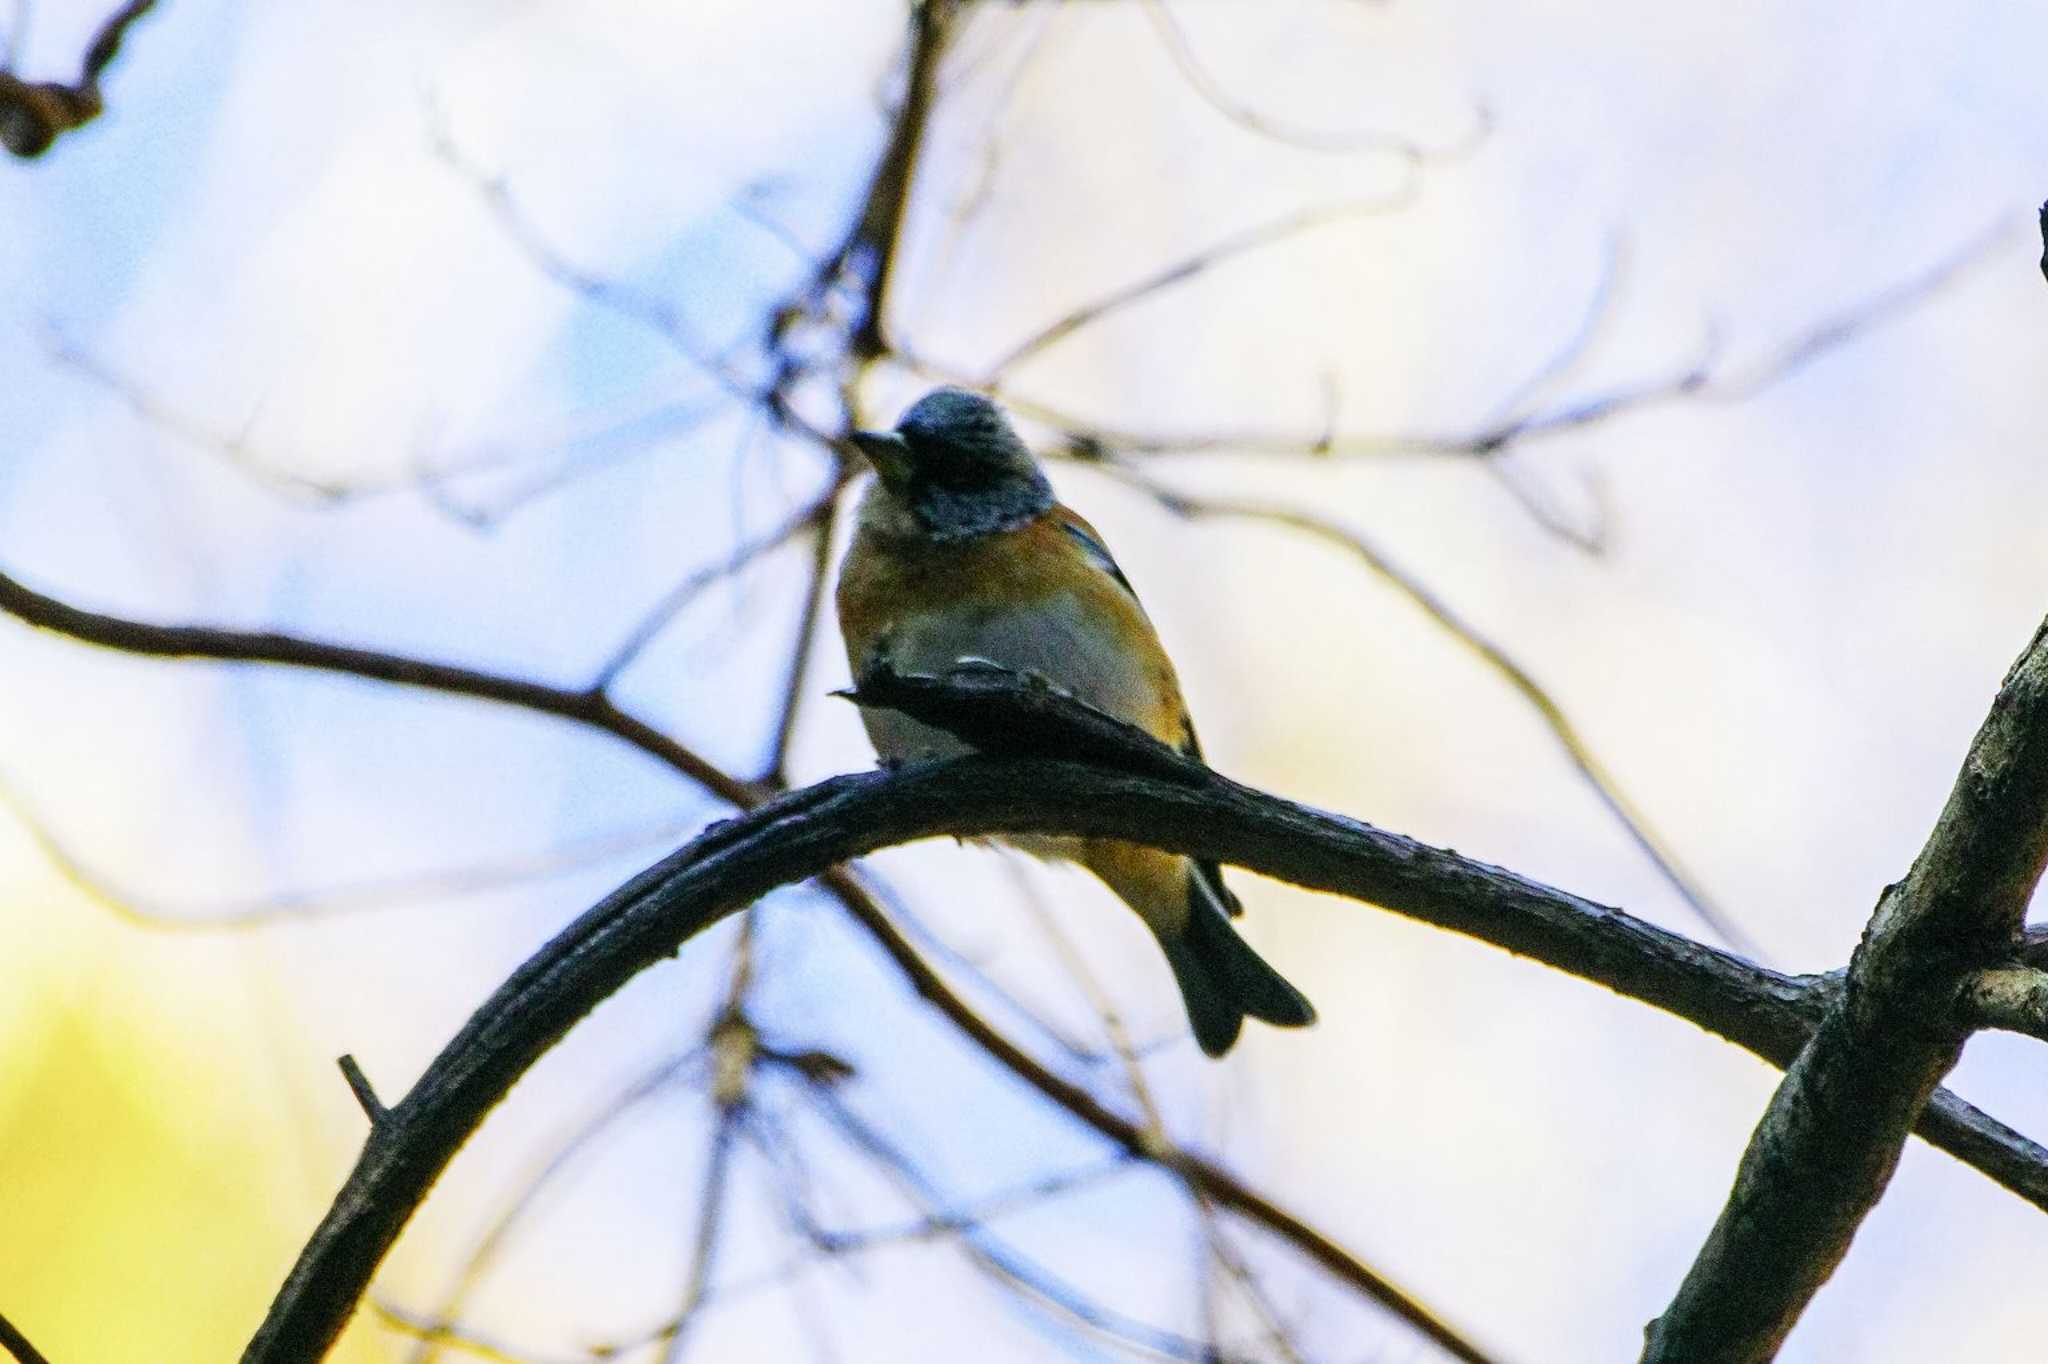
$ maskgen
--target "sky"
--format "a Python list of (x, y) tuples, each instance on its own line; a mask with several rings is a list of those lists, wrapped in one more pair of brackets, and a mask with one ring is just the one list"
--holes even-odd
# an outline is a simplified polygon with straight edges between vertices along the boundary
[[(950, 52), (889, 299), (892, 336), (925, 364), (877, 366), (858, 396), (884, 424), (938, 376), (979, 377), (1044, 324), (1206, 247), (1309, 209), (1343, 212), (1104, 317), (1002, 374), (1007, 400), (1127, 432), (1466, 433), (1707, 368), (1704, 389), (1521, 441), (1492, 466), (1445, 454), (1161, 452), (1144, 468), (1173, 487), (1309, 508), (1369, 539), (1524, 666), (1771, 966), (1832, 969), (1925, 838), (1999, 679), (2048, 608), (2046, 286), (2032, 212), (2048, 188), (2038, 6), (1844, 7), (1172, 3), (1081, 3), (984, 7)], [(745, 344), (841, 229), (878, 146), (904, 34), (898, 6), (863, 3), (166, 4), (137, 26), (107, 81), (108, 114), (36, 163), (0, 167), (0, 569), (70, 601), (141, 618), (271, 628), (580, 684), (676, 581), (779, 525), (830, 480), (817, 450), (754, 423), (658, 330), (565, 277), (660, 301), (705, 349)], [(539, 717), (337, 679), (124, 658), (0, 622), (0, 917), (12, 980), (0, 1006), (0, 1221), (40, 1230), (0, 1245), (0, 1306), (56, 1359), (220, 1358), (239, 1348), (362, 1136), (335, 1055), (398, 1094), (496, 982), (577, 911), (721, 810), (624, 746)], [(1692, 1026), (1543, 967), (1365, 908), (1236, 875), (1254, 944), (1320, 1006), (1313, 1032), (1254, 1030), (1222, 1065), (1194, 1051), (1157, 953), (1106, 893), (1076, 873), (940, 841), (872, 859), (961, 990), (1036, 1053), (1135, 1114), (1118, 1065), (1068, 1055), (1111, 1036), (1020, 883), (1033, 887), (1132, 1037), (1165, 1125), (1335, 1236), (1504, 1360), (1631, 1358), (1710, 1226), (1776, 1073)], [(1214, 1281), (1197, 1219), (1163, 1176), (1102, 1166), (1102, 1145), (958, 1042), (820, 896), (792, 888), (765, 906), (751, 1009), (772, 1036), (849, 1060), (846, 1110), (915, 1157), (941, 1205), (970, 1207), (1059, 1171), (1081, 1184), (990, 1220), (983, 1261), (908, 1238), (749, 1290), (788, 1256), (787, 1171), (741, 1142), (716, 1297), (690, 1339), (697, 1358), (1146, 1358), (992, 1283), (987, 1263), (1025, 1255), (1149, 1328), (1199, 1338), (1209, 1311), (1254, 1358), (1277, 1352), (1242, 1293)], [(1711, 939), (1503, 680), (1355, 559), (1276, 526), (1177, 519), (1103, 471), (1056, 463), (1055, 486), (1107, 536), (1179, 664), (1211, 763), (1237, 779), (1465, 852)], [(553, 1184), (462, 1320), (534, 1358), (562, 1359), (660, 1322), (683, 1292), (712, 1143), (701, 1084), (642, 1102)], [(2018, 1280), (2048, 1249), (2039, 1213), (1918, 1144), (1784, 1351), (1785, 1360), (2026, 1359), (2048, 1311)], [(460, 1157), (378, 1280), (378, 1300), (429, 1315), (483, 1226), (565, 1131), (652, 1066), (700, 1047), (734, 947), (730, 926), (636, 981), (540, 1065)], [(766, 753), (809, 556), (791, 545), (696, 601), (618, 680), (619, 703), (740, 770)], [(1270, 1241), (1230, 1232), (1307, 1360), (1436, 1357)], [(835, 1227), (889, 1227), (917, 1213), (823, 1108), (772, 1084), (759, 1097)], [(799, 782), (870, 765), (827, 620), (790, 754)], [(2036, 1044), (1979, 1036), (1950, 1083), (2024, 1132), (2048, 1134)], [(68, 72), (101, 10), (43, 0), (14, 59), (26, 75)], [(404, 1358), (406, 1337), (366, 1314), (342, 1358)], [(141, 927), (113, 905), (185, 922), (283, 908), (241, 929)], [(508, 883), (453, 895), (420, 876), (483, 868)], [(371, 884), (336, 910), (277, 899)]]

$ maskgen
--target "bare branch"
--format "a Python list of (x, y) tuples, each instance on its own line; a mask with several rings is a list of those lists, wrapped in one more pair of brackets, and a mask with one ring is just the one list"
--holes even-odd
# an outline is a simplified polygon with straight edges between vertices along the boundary
[(2048, 1042), (2048, 972), (2032, 967), (1996, 967), (1979, 972), (1966, 983), (1962, 1000), (1967, 1026), (2012, 1031)]
[[(1109, 1308), (1075, 1285), (1013, 1248), (974, 1219), (954, 1219), (949, 1231), (968, 1258), (1000, 1284), (1069, 1322), (1113, 1340), (1191, 1364), (1253, 1364), (1237, 1356), (1218, 1356), (1203, 1344)], [(933, 1181), (908, 1154), (831, 1091), (813, 1088), (809, 1093), (816, 1107), (853, 1146), (876, 1163), (921, 1204), (935, 1211), (945, 1206)]]
[[(156, 0), (130, 0), (101, 24), (83, 57), (80, 77), (73, 83), (24, 81), (0, 64), (0, 145), (17, 157), (27, 160), (44, 154), (60, 135), (76, 130), (95, 119), (104, 109), (99, 79), (117, 55), (130, 26), (153, 8)], [(9, 38), (10, 60), (25, 10), (17, 9), (17, 23)]]
[(528, 1353), (456, 1322), (430, 1320), (373, 1296), (368, 1299), (369, 1307), (383, 1325), (415, 1341), (417, 1349), (431, 1350), (437, 1359), (443, 1346), (494, 1364), (592, 1364), (588, 1353), (574, 1358), (551, 1359)]
[(885, 148), (874, 169), (855, 218), (834, 255), (821, 268), (814, 287), (823, 293), (850, 276), (864, 306), (849, 341), (854, 360), (863, 363), (888, 353), (886, 314), (901, 230), (937, 91), (938, 72), (962, 8), (961, 0), (923, 0), (911, 7), (911, 38), (905, 65), (904, 90), (892, 117)]
[(0, 801), (59, 875), (113, 916), (134, 927), (157, 932), (221, 933), (384, 910), (529, 884), (675, 844), (702, 821), (678, 817), (565, 841), (553, 848), (449, 868), (280, 891), (251, 898), (193, 905), (156, 902), (116, 883), (90, 865), (36, 813), (8, 781), (0, 780)]
[(49, 1360), (37, 1350), (14, 1324), (8, 1320), (4, 1314), (0, 1314), (0, 1348), (8, 1351), (19, 1364), (49, 1364)]
[[(1536, 931), (1486, 911), (1460, 916), (1444, 925), (1562, 967), (1715, 1031), (1777, 1065), (1789, 1064), (1816, 1017), (1808, 982), (1768, 971), (1591, 905), (1588, 917), (1569, 913)], [(627, 742), (740, 807), (753, 808), (765, 797), (756, 787), (720, 771), (672, 739), (589, 694), (417, 660), (262, 633), (144, 624), (71, 608), (0, 575), (0, 611), (86, 641), (149, 655), (268, 662), (315, 668), (497, 701), (575, 721)], [(1104, 1106), (1085, 1089), (1055, 1074), (978, 1016), (914, 950), (858, 881), (842, 868), (823, 875), (822, 884), (878, 944), (916, 992), (1002, 1067), (1128, 1152), (1147, 1153), (1144, 1129)], [(1921, 1135), (2036, 1205), (2048, 1208), (2048, 1152), (1943, 1090), (1920, 1120)], [(1392, 1291), (1383, 1279), (1333, 1241), (1215, 1166), (1183, 1154), (1180, 1172), (1230, 1209), (1265, 1227), (1349, 1286), (1371, 1297)], [(1581, 922), (1595, 925), (1591, 940), (1580, 939)]]
[[(661, 438), (707, 422), (727, 404), (723, 402), (665, 400), (625, 416), (566, 422), (567, 430), (534, 435), (517, 444), (491, 442), (466, 450), (416, 452), (407, 474), (339, 480), (301, 474), (258, 446), (253, 430), (261, 416), (260, 406), (234, 431), (186, 411), (94, 354), (53, 323), (46, 329), (45, 350), (53, 362), (109, 392), (146, 425), (214, 459), (262, 489), (312, 510), (332, 510), (373, 498), (416, 492), (461, 527), (479, 531), (492, 530), (517, 510), (651, 447)], [(457, 496), (457, 482), (541, 463), (537, 450), (597, 446), (594, 454), (565, 454), (550, 464), (527, 473), (514, 486), (484, 503)]]
[(1649, 1329), (1645, 1360), (1655, 1364), (1767, 1361), (1841, 1259), (1866, 1213), (1883, 1193), (1922, 1107), (1959, 1056), (1972, 1022), (1957, 1019), (1954, 1001), (2011, 953), (2048, 855), (2048, 622), (2044, 622), (2002, 685), (1933, 833), (1904, 880), (1882, 894), (1840, 990), (1790, 1069), (1751, 1139), (1730, 1198), (1669, 1309)]
[[(1535, 955), (1568, 957), (1731, 1036), (1769, 1034), (1782, 1054), (1797, 1048), (1809, 1023), (1815, 986), (1712, 951), (1616, 911), (1469, 859), (1238, 786), (1109, 718), (1041, 688), (1019, 687), (1014, 678), (967, 674), (950, 679), (869, 678), (864, 701), (898, 706), (927, 723), (954, 725), (973, 744), (1033, 727), (1056, 754), (1088, 753), (1109, 766), (985, 756), (830, 779), (716, 827), (607, 897), (532, 958), (476, 1014), (369, 1139), (356, 1169), (294, 1271), (246, 1358), (247, 1364), (314, 1356), (339, 1328), (366, 1279), (447, 1161), (524, 1070), (600, 1000), (704, 927), (768, 892), (872, 849), (940, 832), (974, 836), (1023, 831), (1128, 839), (1178, 852), (1200, 852), (1311, 888), (1351, 897)], [(1192, 1156), (1168, 1161), (1222, 1205), (1275, 1225), (1229, 1176)], [(1419, 1326), (1432, 1320), (1410, 1304), (1402, 1316)], [(1966, 896), (1981, 885), (1948, 884), (1945, 893)], [(1073, 744), (1057, 738), (1062, 715)]]
[(345, 1054), (338, 1059), (337, 1064), (355, 1099), (374, 1129), (389, 1120), (389, 1112), (375, 1092), (374, 1088), (353, 1055)]
[(1302, 150), (1343, 155), (1379, 153), (1398, 156), (1412, 164), (1463, 156), (1482, 143), (1492, 128), (1492, 113), (1484, 105), (1477, 108), (1474, 129), (1454, 147), (1436, 151), (1427, 150), (1412, 138), (1377, 130), (1343, 131), (1309, 129), (1290, 125), (1262, 113), (1230, 93), (1200, 60), (1186, 34), (1164, 0), (1144, 0), (1141, 6), (1173, 64), (1196, 94), (1228, 121), (1260, 137)]
[(458, 145), (440, 108), (429, 104), (429, 140), (433, 153), (473, 188), (506, 236), (548, 280), (596, 306), (640, 325), (735, 396), (752, 401), (757, 397), (754, 386), (730, 364), (730, 360), (697, 331), (681, 309), (665, 299), (634, 289), (574, 262), (539, 228), (512, 193), (505, 177), (482, 170)]
[[(1096, 322), (1197, 277), (1237, 257), (1337, 223), (1384, 215), (1415, 202), (1422, 179), (1413, 167), (1399, 188), (1385, 195), (1294, 212), (1238, 232), (1107, 293), (1075, 307), (1013, 345), (988, 367), (983, 385), (993, 393), (1006, 373)], [(1019, 403), (1019, 411), (1031, 412), (1029, 405)]]
[(603, 692), (556, 687), (531, 680), (404, 656), (309, 640), (274, 632), (245, 631), (199, 626), (153, 625), (80, 609), (34, 591), (0, 573), (0, 610), (36, 626), (119, 651), (148, 656), (273, 664), (322, 671), (502, 703), (591, 725), (656, 757), (726, 800), (751, 804), (761, 795), (750, 784), (731, 777), (672, 739), (617, 708)]
[(432, 1316), (417, 1316), (380, 1305), (380, 1309), (411, 1326), (422, 1343), (411, 1355), (411, 1364), (431, 1364), (440, 1357), (437, 1345), (457, 1340), (461, 1334), (458, 1319), (469, 1295), (479, 1286), (545, 1190), (619, 1118), (682, 1081), (704, 1056), (702, 1046), (660, 1061), (568, 1128), (539, 1166), (515, 1185), (520, 1191), (495, 1214), (467, 1256)]
[[(761, 781), (776, 788), (787, 785), (787, 765), (802, 702), (808, 690), (810, 666), (832, 575), (833, 522), (836, 503), (828, 499), (811, 531), (813, 556), (807, 577), (804, 600), (797, 623), (769, 757)], [(843, 485), (851, 466), (842, 466), (842, 480), (835, 488)]]
[(255, 447), (248, 430), (256, 418), (253, 414), (240, 431), (230, 432), (183, 411), (109, 365), (69, 337), (62, 329), (54, 325), (47, 329), (46, 346), (50, 359), (110, 392), (141, 421), (198, 450), (204, 451), (261, 487), (296, 501), (330, 508), (361, 497), (395, 490), (399, 484), (344, 484), (301, 475), (278, 466)]
[(828, 520), (838, 495), (850, 478), (849, 472), (837, 475), (825, 491), (764, 533), (742, 543), (722, 560), (690, 572), (651, 606), (627, 636), (598, 667), (591, 683), (592, 690), (606, 690), (645, 651), (689, 604), (706, 589), (740, 572), (758, 559), (777, 550), (799, 536), (814, 532)]
[[(1791, 1064), (1840, 990), (1828, 977), (1789, 976), (1708, 947), (1631, 916), (1447, 853), (1454, 875), (1434, 888), (1451, 899), (1366, 898), (1373, 904), (1483, 941), (1580, 976), (1712, 1031), (1780, 1067)], [(1171, 783), (1194, 767), (1134, 730), (1072, 703), (1044, 686), (1013, 686), (1007, 675), (960, 672), (944, 680), (878, 674), (862, 682), (862, 703), (894, 707), (994, 752), (1036, 745), (1132, 767)], [(2048, 1151), (1944, 1090), (1938, 1091), (1915, 1131), (2041, 1209), (2048, 1210)], [(1476, 869), (1486, 876), (1483, 890), (1460, 878)], [(1431, 873), (1418, 861), (1411, 870), (1426, 881)], [(1461, 902), (1463, 889), (1486, 904)], [(1252, 1219), (1274, 1227), (1268, 1211)]]
[[(37, 593), (0, 573), (0, 611), (81, 640), (144, 655), (268, 663), (310, 668), (514, 705), (583, 724), (636, 747), (734, 805), (753, 809), (769, 795), (761, 787), (727, 774), (669, 736), (618, 709), (604, 692), (575, 691), (460, 667), (270, 633), (145, 624), (82, 610)], [(845, 868), (834, 868), (820, 882), (886, 954), (916, 992), (995, 1061), (1082, 1122), (1130, 1151), (1146, 1151), (1145, 1130), (1101, 1104), (1085, 1089), (1057, 1075), (981, 1018), (914, 950), (863, 886)], [(1225, 1203), (1266, 1226), (1353, 1289), (1382, 1302), (1406, 1302), (1384, 1279), (1333, 1241), (1217, 1168), (1193, 1162), (1184, 1171)]]
[[(1141, 455), (1228, 453), (1289, 457), (1344, 457), (1439, 456), (1487, 459), (1512, 446), (1563, 435), (1642, 409), (1687, 401), (1743, 401), (1793, 377), (1819, 358), (1894, 321), (1990, 257), (2011, 226), (2004, 217), (1932, 267), (1885, 288), (1771, 348), (1764, 360), (1736, 369), (1722, 368), (1718, 334), (1711, 329), (1696, 356), (1650, 379), (1598, 390), (1542, 409), (1488, 422), (1465, 432), (1295, 433), (1259, 429), (1165, 432), (1124, 427), (1094, 421), (1037, 398), (1003, 389), (1002, 400), (1018, 414), (1058, 429), (1078, 449)], [(993, 391), (956, 367), (899, 348), (895, 357), (909, 369), (942, 380)]]
[(714, 1129), (699, 1199), (698, 1218), (689, 1271), (680, 1308), (672, 1321), (656, 1336), (662, 1347), (661, 1364), (675, 1364), (682, 1358), (690, 1328), (709, 1296), (709, 1284), (720, 1245), (729, 1188), (732, 1154), (738, 1129), (734, 1107), (723, 1105)]
[(1160, 506), (1186, 519), (1231, 518), (1252, 520), (1299, 531), (1348, 551), (1484, 662), (1533, 708), (1592, 791), (1699, 919), (1732, 948), (1759, 961), (1763, 953), (1682, 864), (1675, 851), (1591, 749), (1561, 705), (1518, 661), (1363, 534), (1325, 516), (1280, 505), (1239, 499), (1192, 496), (1175, 491), (1128, 462), (1108, 462), (1104, 470), (1151, 495)]
[(1969, 270), (1991, 258), (2015, 230), (2008, 210), (2001, 213), (1974, 237), (1921, 272), (1911, 275), (1826, 317), (1784, 341), (1746, 369), (1713, 377), (1702, 395), (1716, 401), (1739, 402), (1792, 377), (1833, 350), (1892, 321), (1944, 289)]

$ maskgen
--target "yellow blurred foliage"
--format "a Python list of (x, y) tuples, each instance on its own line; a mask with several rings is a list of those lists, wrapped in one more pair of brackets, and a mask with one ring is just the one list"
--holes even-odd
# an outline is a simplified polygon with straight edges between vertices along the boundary
[[(213, 1059), (189, 1032), (147, 1008), (104, 1010), (55, 999), (50, 1007), (18, 1015), (12, 1036), (0, 1037), (0, 1229), (0, 1307), (55, 1364), (165, 1363), (236, 1360), (292, 1253), (319, 1213), (307, 1200), (277, 1198), (281, 1131), (276, 1104), (249, 1092), (237, 1066)], [(366, 1362), (389, 1356), (361, 1325), (331, 1358)]]

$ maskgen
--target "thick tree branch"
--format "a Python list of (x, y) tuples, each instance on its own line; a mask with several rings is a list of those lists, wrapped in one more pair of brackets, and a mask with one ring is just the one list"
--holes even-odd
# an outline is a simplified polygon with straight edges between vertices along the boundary
[(1954, 1004), (1983, 983), (1980, 972), (2008, 961), (2021, 936), (2026, 908), (2048, 858), (2048, 621), (2044, 623), (2002, 684), (1933, 833), (1904, 880), (1882, 894), (1838, 995), (1781, 1084), (1745, 1152), (1732, 1195), (1668, 1311), (1650, 1327), (1644, 1359), (1662, 1364), (1762, 1361), (1773, 1357), (1810, 1299), (1833, 1271), (1895, 1170), (1903, 1143), (1941, 1079), (1956, 1062), (1973, 1023)]
[[(526, 964), (485, 1004), (369, 1137), (362, 1156), (245, 1356), (249, 1362), (316, 1359), (338, 1333), (373, 1271), (448, 1160), (523, 1072), (580, 1018), (637, 972), (669, 955), (688, 937), (781, 885), (800, 881), (873, 849), (940, 833), (975, 835), (1034, 828), (1046, 831), (1144, 838), (1183, 851), (1202, 847), (1301, 883), (1398, 902), (1409, 898), (1434, 859), (1447, 857), (1348, 821), (1250, 792), (1189, 763), (1171, 780), (1061, 761), (978, 758), (956, 763), (830, 779), (712, 829), (587, 912)], [(1257, 1206), (1229, 1176), (1193, 1157), (1147, 1151), (1195, 1181), (1221, 1204), (1249, 1214)], [(1431, 1336), (1463, 1360), (1485, 1358), (1439, 1326)], [(1498, 873), (1471, 863), (1483, 880)]]
[[(757, 808), (771, 792), (731, 776), (659, 730), (618, 709), (601, 689), (570, 690), (470, 669), (272, 633), (149, 624), (87, 611), (50, 598), (0, 574), (0, 609), (27, 622), (103, 646), (151, 656), (268, 663), (326, 671), (518, 706), (583, 724), (631, 744), (741, 809)], [(949, 987), (889, 919), (879, 901), (844, 868), (832, 868), (818, 880), (888, 957), (915, 992), (998, 1064), (1082, 1122), (1133, 1154), (1149, 1154), (1156, 1145), (1142, 1127), (1106, 1106), (1085, 1089), (1055, 1073), (994, 1027)], [(1290, 1243), (1336, 1278), (1426, 1330), (1436, 1323), (1367, 1265), (1304, 1221), (1284, 1211), (1218, 1167), (1192, 1160), (1183, 1173), (1205, 1191)], [(1988, 1146), (1998, 1160), (1999, 1142), (1993, 1137)]]
[(732, 777), (642, 721), (620, 710), (602, 690), (557, 687), (523, 678), (270, 632), (145, 623), (82, 609), (37, 592), (0, 573), (0, 610), (33, 625), (121, 652), (159, 657), (278, 664), (494, 701), (591, 725), (651, 754), (731, 802), (755, 804), (764, 793)]
[[(997, 749), (1020, 725), (1039, 726), (1029, 743), (1057, 753), (1086, 752), (1096, 761), (988, 756), (831, 779), (712, 829), (587, 912), (517, 972), (483, 1007), (371, 1136), (354, 1173), (304, 1254), (245, 1360), (315, 1358), (345, 1320), (358, 1293), (446, 1162), (513, 1082), (584, 1012), (690, 935), (773, 889), (874, 849), (939, 833), (970, 836), (1027, 831), (1129, 839), (1180, 852), (1202, 852), (1274, 877), (1371, 903), (1520, 950), (1567, 954), (1629, 983), (1641, 998), (1681, 1000), (1711, 1027), (1774, 1038), (1789, 1052), (1822, 985), (1760, 969), (1598, 905), (1488, 865), (1240, 786), (1044, 688), (1019, 687), (1008, 677), (967, 675), (950, 680), (870, 678), (860, 695), (867, 704), (891, 703), (928, 722), (950, 722), (974, 741)], [(1220, 1204), (1250, 1215), (1233, 1180), (1185, 1154), (1137, 1151), (1180, 1171)]]
[[(147, 655), (278, 663), (392, 682), (524, 707), (583, 724), (633, 745), (742, 809), (757, 806), (769, 794), (714, 767), (672, 738), (590, 694), (431, 662), (269, 633), (149, 624), (82, 610), (34, 591), (0, 573), (0, 611), (85, 641)], [(1629, 918), (1630, 930), (1582, 940), (1577, 925), (1598, 925), (1606, 911), (1592, 905), (1593, 916), (1569, 916), (1546, 932), (1535, 932), (1482, 913), (1450, 926), (1678, 1015), (1782, 1067), (1790, 1064), (1824, 1010), (1820, 978), (1786, 976)], [(892, 924), (883, 908), (849, 872), (836, 868), (820, 881), (879, 946), (916, 992), (998, 1063), (1076, 1118), (1129, 1150), (1145, 1150), (1143, 1130), (1031, 1056), (963, 1001)], [(2048, 1150), (1945, 1090), (1938, 1091), (1916, 1128), (1922, 1137), (2044, 1210), (2048, 1210)], [(1340, 1279), (1371, 1296), (1380, 1283), (1372, 1271), (1320, 1233), (1235, 1182), (1220, 1199), (1291, 1243)], [(1006, 685), (999, 679), (964, 679), (957, 687), (979, 687), (980, 708), (965, 708), (965, 714), (1004, 715)], [(1049, 694), (1028, 704), (1059, 705)], [(2048, 930), (2038, 945), (2048, 963)], [(914, 705), (907, 691), (897, 704)]]
[(912, 6), (911, 33), (901, 99), (891, 119), (887, 140), (846, 236), (814, 280), (814, 290), (821, 293), (837, 282), (842, 273), (851, 273), (865, 306), (849, 338), (851, 353), (862, 364), (888, 353), (886, 313), (902, 224), (908, 210), (911, 188), (936, 99), (939, 64), (952, 38), (961, 0), (922, 0)]

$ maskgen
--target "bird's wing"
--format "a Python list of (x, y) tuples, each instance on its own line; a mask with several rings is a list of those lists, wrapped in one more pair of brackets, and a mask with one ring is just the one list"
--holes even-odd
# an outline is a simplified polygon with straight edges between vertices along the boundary
[[(1087, 558), (1098, 568), (1112, 578), (1137, 602), (1136, 591), (1114, 559), (1102, 538), (1086, 520), (1062, 504), (1055, 508), (1053, 515), (1059, 527), (1079, 545)], [(1234, 917), (1243, 914), (1242, 904), (1223, 882), (1219, 864), (1211, 860), (1194, 859), (1194, 875), (1228, 914)], [(1192, 721), (1182, 701), (1177, 749), (1186, 756), (1202, 762), (1202, 754)]]
[(1080, 546), (1086, 558), (1096, 567), (1108, 575), (1136, 601), (1137, 593), (1111, 554), (1100, 536), (1087, 521), (1069, 508), (1059, 506), (1052, 512), (1058, 527)]

